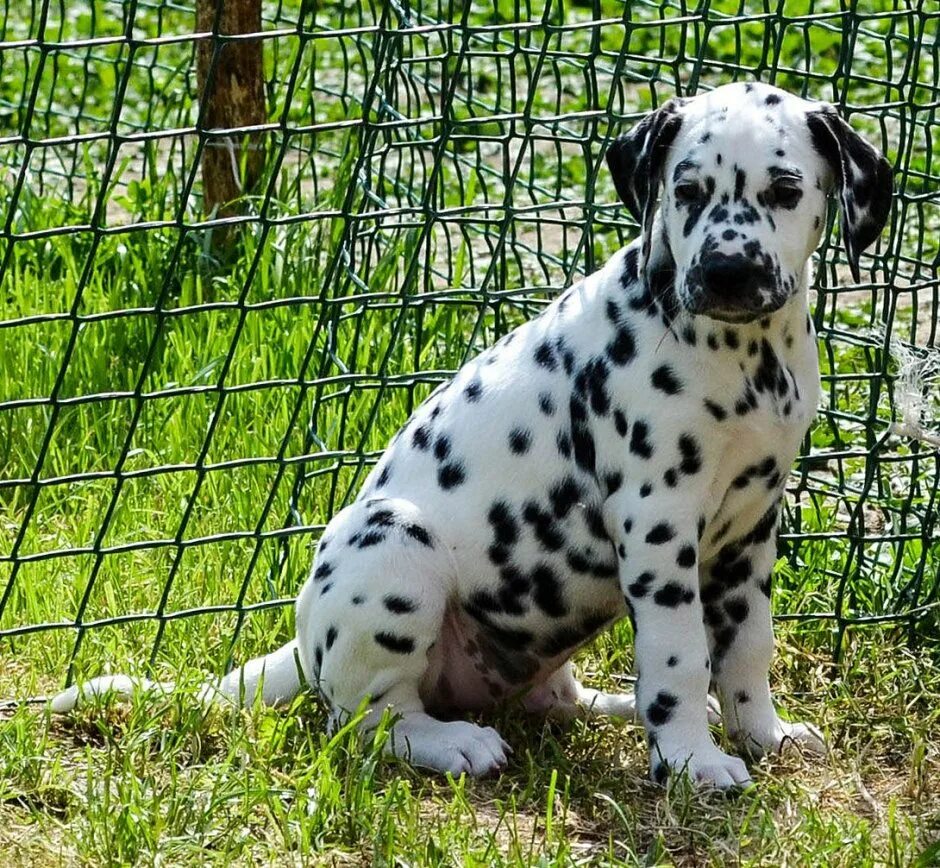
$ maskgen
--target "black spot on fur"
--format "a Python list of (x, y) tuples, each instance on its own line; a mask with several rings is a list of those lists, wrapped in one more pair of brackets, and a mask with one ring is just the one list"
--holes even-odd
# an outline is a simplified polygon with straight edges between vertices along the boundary
[(475, 377), (464, 387), (464, 395), (467, 401), (471, 403), (474, 403), (478, 401), (482, 394), (483, 388), (481, 380), (477, 377)]
[(748, 384), (741, 398), (736, 401), (734, 405), (735, 413), (740, 416), (745, 415), (757, 408), (758, 404), (757, 398), (754, 392)]
[(665, 522), (660, 522), (655, 525), (647, 534), (645, 539), (648, 544), (659, 545), (667, 542), (674, 538), (675, 534), (674, 528), (669, 524)]
[(727, 555), (724, 548), (712, 567), (711, 572), (712, 578), (726, 588), (736, 587), (746, 582), (752, 573), (752, 563), (749, 558), (740, 556), (733, 547), (725, 547), (731, 551)]
[(694, 566), (696, 562), (696, 551), (693, 545), (686, 544), (681, 547), (677, 556), (677, 565), (683, 568), (690, 568)]
[(398, 654), (409, 654), (413, 652), (415, 648), (415, 642), (413, 638), (394, 634), (385, 631), (381, 631), (374, 634), (374, 639), (376, 643), (390, 652)]
[(720, 405), (714, 402), (709, 399), (705, 399), (704, 404), (705, 407), (712, 416), (718, 421), (723, 421), (727, 416), (726, 410)]
[(618, 409), (614, 411), (614, 420), (617, 433), (622, 437), (626, 436), (628, 425), (625, 415), (622, 410)]
[(531, 433), (525, 429), (516, 428), (511, 431), (509, 437), (509, 446), (511, 451), (516, 454), (525, 454), (529, 449), (531, 445)]
[(493, 504), (488, 514), (488, 521), (493, 526), (495, 539), (500, 543), (506, 545), (512, 545), (517, 541), (519, 532), (517, 523), (508, 504), (502, 500)]
[(428, 548), (433, 548), (433, 542), (429, 533), (425, 528), (420, 525), (412, 523), (405, 526), (405, 534)]
[(624, 257), (624, 269), (621, 277), (621, 281), (624, 285), (628, 285), (636, 281), (638, 274), (638, 252), (637, 248), (628, 248)]
[(608, 537), (602, 515), (600, 511), (596, 506), (588, 505), (584, 511), (584, 518), (590, 532), (595, 538), (604, 541), (608, 541)]
[(675, 582), (668, 582), (656, 591), (654, 595), (654, 601), (658, 604), (665, 607), (674, 608), (682, 604), (691, 604), (695, 597), (694, 590)]
[(606, 385), (610, 372), (608, 365), (600, 358), (593, 360), (586, 365), (581, 374), (584, 378), (586, 391), (589, 398), (591, 409), (596, 415), (606, 416), (610, 406), (610, 400)]
[[(385, 541), (386, 537), (385, 534), (375, 531), (370, 531), (370, 532), (362, 536), (358, 539), (357, 546), (360, 549), (377, 545)], [(350, 542), (352, 545), (352, 538)]]
[(313, 575), (314, 581), (322, 581), (329, 577), (333, 572), (334, 568), (332, 564), (328, 562), (321, 562), (316, 568)]
[(671, 655), (667, 660), (667, 666), (671, 668), (676, 666), (679, 663), (677, 655)]
[(569, 407), (571, 419), (571, 433), (575, 462), (583, 470), (594, 474), (596, 456), (594, 440), (587, 423), (586, 407), (584, 402), (572, 395)]
[(604, 480), (606, 491), (606, 495), (609, 496), (613, 494), (620, 489), (623, 481), (623, 475), (619, 472), (610, 472), (605, 475)]
[(678, 439), (678, 444), (682, 459), (679, 468), (682, 473), (688, 475), (693, 475), (699, 472), (702, 464), (700, 448), (698, 442), (694, 436), (685, 432)]
[(742, 198), (746, 181), (746, 173), (741, 169), (736, 167), (735, 172), (735, 177), (734, 200), (739, 202)]
[(442, 489), (449, 490), (458, 486), (465, 481), (465, 472), (463, 466), (460, 462), (450, 462), (440, 467), (438, 471), (438, 484)]
[(437, 439), (434, 445), (434, 454), (438, 461), (442, 461), (446, 460), (450, 452), (450, 441), (449, 437), (445, 435), (441, 435)]
[(632, 453), (646, 459), (651, 458), (654, 450), (652, 444), (648, 438), (649, 434), (649, 426), (644, 420), (636, 420), (633, 425), (629, 448)]
[(418, 607), (416, 602), (408, 598), (392, 594), (383, 597), (383, 604), (388, 611), (397, 614), (407, 614), (415, 611)]
[(666, 724), (671, 718), (673, 714), (674, 708), (678, 705), (679, 701), (677, 697), (665, 691), (659, 691), (653, 703), (648, 706), (646, 714), (647, 719), (653, 726), (660, 726)]
[[(726, 206), (718, 204), (713, 207), (709, 215), (709, 220), (713, 223), (719, 224), (727, 221), (729, 217), (729, 212)], [(732, 232), (735, 236), (734, 230), (725, 230), (725, 237), (728, 232)]]
[(624, 366), (634, 359), (636, 352), (635, 340), (633, 334), (627, 326), (621, 325), (617, 330), (615, 336), (608, 344), (606, 348), (607, 355), (614, 364), (618, 366)]
[(669, 365), (663, 364), (654, 371), (651, 377), (651, 383), (654, 388), (668, 395), (676, 395), (682, 392), (682, 384)]
[(563, 599), (560, 581), (551, 567), (544, 564), (538, 564), (530, 573), (533, 589), (532, 599), (541, 610), (551, 617), (557, 618), (566, 615), (568, 611)]
[(330, 651), (338, 635), (337, 627), (331, 625), (328, 629), (326, 636), (325, 646), (327, 651)]
[(542, 341), (535, 350), (534, 358), (536, 363), (540, 366), (552, 371), (557, 370), (557, 359), (551, 345), (546, 341)]
[(426, 451), (430, 445), (431, 435), (431, 431), (427, 425), (422, 425), (415, 429), (412, 436), (412, 442), (415, 448)]
[(539, 394), (539, 410), (545, 415), (550, 416), (554, 415), (556, 408), (552, 397), (549, 393), (543, 392)]
[(496, 565), (500, 565), (506, 563), (509, 559), (509, 551), (506, 547), (494, 544), (489, 547), (488, 552), (488, 557), (491, 562)]
[(411, 436), (411, 441), (415, 448), (420, 449), (423, 453), (431, 444), (431, 429), (426, 425), (421, 425), (416, 428)]
[(747, 619), (749, 612), (749, 607), (747, 601), (742, 597), (735, 597), (724, 601), (724, 609), (732, 620), (736, 623), (740, 624)]
[(579, 552), (575, 550), (571, 550), (566, 553), (566, 563), (575, 572), (584, 574), (591, 572), (591, 561)]
[(501, 603), (490, 591), (478, 590), (471, 594), (466, 605), (479, 613), (502, 613), (502, 608)]
[(770, 539), (771, 535), (776, 528), (778, 515), (778, 504), (775, 504), (769, 508), (754, 527), (749, 533), (746, 538), (748, 542), (753, 543), (765, 542)]
[(562, 353), (562, 363), (566, 374), (570, 376), (574, 368), (575, 362), (574, 354), (569, 350), (564, 350)]
[(387, 509), (382, 509), (371, 513), (366, 520), (366, 525), (370, 527), (388, 527), (394, 524), (395, 515), (393, 510)]
[(551, 514), (542, 508), (532, 500), (524, 505), (523, 516), (524, 520), (533, 526), (535, 535), (544, 548), (550, 551), (558, 551), (564, 544), (564, 535), (559, 531)]

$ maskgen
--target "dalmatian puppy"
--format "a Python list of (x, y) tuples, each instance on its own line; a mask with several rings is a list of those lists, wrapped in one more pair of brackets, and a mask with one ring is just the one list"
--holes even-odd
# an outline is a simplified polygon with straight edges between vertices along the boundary
[[(777, 750), (789, 740), (817, 752), (825, 745), (815, 726), (785, 721), (776, 712), (767, 678), (773, 647), (770, 602), (776, 530), (785, 478), (816, 411), (819, 389), (816, 340), (808, 309), (809, 261), (826, 223), (827, 194), (837, 192), (849, 265), (858, 280), (860, 252), (875, 241), (888, 218), (892, 189), (890, 165), (830, 108), (760, 84), (731, 84), (691, 99), (672, 99), (611, 145), (605, 156), (619, 195), (642, 229), (640, 237), (545, 310), (472, 360), (428, 398), (395, 437), (354, 503), (333, 517), (320, 540), (311, 574), (297, 599), (295, 641), (207, 686), (204, 696), (286, 701), (307, 681), (329, 704), (336, 719), (368, 703), (367, 728), (390, 706), (397, 718), (387, 747), (416, 766), (481, 776), (506, 767), (509, 747), (495, 730), (459, 718), (516, 697), (531, 712), (639, 717), (647, 730), (652, 778), (662, 783), (673, 770), (722, 789), (750, 782), (745, 762), (718, 749), (709, 732), (709, 686), (716, 688), (727, 733), (750, 755)], [(633, 619), (638, 679), (634, 695), (607, 694), (580, 685), (569, 661), (575, 651), (625, 615)], [(66, 711), (84, 694), (145, 688), (149, 683), (111, 676), (59, 694), (52, 708)]]

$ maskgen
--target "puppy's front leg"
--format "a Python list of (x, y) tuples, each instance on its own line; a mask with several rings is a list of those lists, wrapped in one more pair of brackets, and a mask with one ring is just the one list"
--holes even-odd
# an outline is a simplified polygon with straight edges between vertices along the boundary
[(712, 661), (712, 674), (720, 693), (726, 731), (749, 753), (756, 756), (780, 749), (792, 741), (817, 754), (825, 752), (825, 743), (819, 730), (810, 723), (789, 723), (779, 717), (772, 701), (768, 678), (773, 649), (773, 635), (770, 603), (771, 571), (776, 558), (776, 527), (778, 504), (774, 506), (743, 539), (727, 544), (708, 562), (703, 564), (701, 593)]
[(724, 788), (750, 783), (750, 777), (743, 761), (720, 751), (709, 736), (707, 716), (707, 694), (710, 678), (710, 663), (697, 577), (697, 515), (690, 514), (690, 499), (641, 499), (625, 493), (605, 506), (605, 522), (618, 544), (621, 586), (635, 623), (638, 678), (636, 690), (637, 706), (648, 734), (652, 778), (662, 783), (670, 771), (687, 772), (693, 781)]

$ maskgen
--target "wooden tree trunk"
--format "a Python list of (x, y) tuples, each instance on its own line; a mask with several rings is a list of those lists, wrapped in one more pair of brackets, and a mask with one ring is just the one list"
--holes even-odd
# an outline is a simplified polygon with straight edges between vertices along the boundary
[[(203, 130), (228, 129), (266, 123), (262, 39), (231, 41), (213, 38), (199, 41), (197, 52), (197, 76), (200, 99), (203, 105)], [(261, 134), (241, 134), (232, 132), (224, 136), (212, 136), (207, 140), (202, 157), (204, 208), (207, 215), (226, 217), (238, 214), (240, 209), (234, 200), (253, 190), (261, 175), (263, 159)], [(261, 0), (197, 0), (197, 31), (216, 32), (221, 36), (261, 32)], [(215, 236), (222, 245), (231, 240), (232, 232), (216, 232)], [(243, 163), (245, 167), (243, 178), (240, 171)]]

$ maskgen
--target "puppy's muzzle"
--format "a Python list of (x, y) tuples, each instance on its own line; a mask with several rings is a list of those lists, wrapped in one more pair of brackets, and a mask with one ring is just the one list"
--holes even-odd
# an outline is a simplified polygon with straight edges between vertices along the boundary
[(730, 255), (719, 253), (714, 253), (702, 259), (695, 274), (688, 307), (691, 312), (730, 322), (742, 322), (752, 320), (769, 312), (765, 299), (775, 296), (773, 275), (767, 267), (743, 254)]

